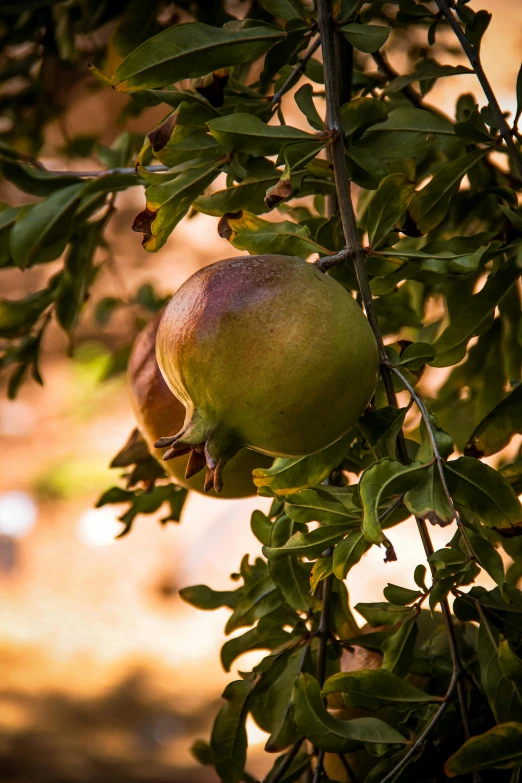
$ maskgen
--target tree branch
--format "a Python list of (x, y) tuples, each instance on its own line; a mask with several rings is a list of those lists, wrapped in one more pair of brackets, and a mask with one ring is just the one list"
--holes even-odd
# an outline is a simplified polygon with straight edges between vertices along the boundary
[(396, 777), (410, 762), (424, 743), (426, 742), (429, 735), (446, 710), (450, 702), (450, 699), (458, 685), (460, 678), (460, 673), (454, 670), (452, 676), (450, 683), (443, 702), (420, 736), (416, 740), (411, 748), (408, 752), (398, 763), (379, 783), (391, 783)]
[(343, 754), (341, 752), (338, 757), (347, 774), (348, 774), (350, 783), (358, 783), (358, 779), (355, 773)]
[[(340, 212), (346, 244), (346, 249), (353, 254), (354, 265), (365, 310), (376, 340), (381, 364), (381, 373), (389, 404), (397, 407), (397, 401), (388, 360), (377, 318), (368, 278), (364, 263), (364, 253), (358, 232), (351, 196), (340, 113), (339, 84), (339, 70), (342, 64), (335, 60), (333, 21), (329, 0), (318, 0), (318, 22), (322, 43), (327, 111), (326, 125), (333, 135), (332, 152), (332, 162)], [(440, 604), (449, 642), (455, 676), (458, 690), (462, 721), (466, 737), (469, 737), (469, 725), (463, 690), (460, 686), (460, 677), (462, 666), (456, 643), (456, 635), (447, 599)], [(433, 546), (424, 520), (417, 517), (416, 522), (427, 558), (433, 553)], [(402, 431), (397, 441), (401, 459), (406, 465), (408, 458), (404, 437)], [(433, 564), (428, 560), (433, 580), (436, 581), (436, 572)]]
[(314, 775), (313, 779), (313, 783), (320, 783), (324, 773), (324, 763), (325, 751), (321, 749), (318, 754), (316, 766)]
[[(326, 655), (327, 645), (330, 633), (329, 625), (330, 621), (330, 604), (333, 585), (333, 574), (330, 574), (323, 583), (322, 605), (318, 633), (319, 631), (319, 647), (317, 663), (316, 677), (320, 685), (323, 686), (325, 680), (326, 664)], [(333, 549), (327, 549), (323, 556), (328, 557), (332, 555)]]
[(443, 466), (445, 461), (441, 456), (436, 442), (434, 430), (432, 426), (426, 406), (420, 394), (418, 394), (401, 371), (395, 366), (388, 362), (389, 368), (401, 381), (405, 386), (418, 407), (427, 430), (428, 434), (440, 477), (443, 489), (451, 509), (453, 517), (463, 538), (468, 554), (469, 560), (476, 560), (476, 556), (468, 537), (467, 532), (457, 512), (448, 488)]
[(298, 81), (301, 75), (306, 68), (308, 62), (320, 46), (321, 40), (319, 36), (318, 36), (308, 49), (304, 55), (299, 61), (290, 75), (283, 84), (281, 88), (277, 91), (269, 102), (274, 105), (278, 104), (285, 93), (289, 91)]
[(437, 5), (458, 39), (481, 85), (488, 102), (489, 107), (494, 117), (520, 179), (522, 180), (522, 156), (513, 139), (513, 132), (504, 116), (481, 63), (479, 53), (471, 43), (453, 13), (450, 9), (446, 0), (436, 0)]

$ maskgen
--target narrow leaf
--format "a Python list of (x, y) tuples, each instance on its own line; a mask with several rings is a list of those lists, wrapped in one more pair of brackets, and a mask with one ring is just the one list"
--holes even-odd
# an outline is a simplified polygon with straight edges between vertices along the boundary
[(448, 163), (439, 170), (426, 186), (416, 193), (409, 203), (409, 211), (416, 223), (419, 230), (423, 233), (427, 233), (437, 226), (444, 218), (449, 209), (451, 197), (458, 192), (462, 178), (487, 154), (488, 149), (474, 151), (460, 157)]
[(277, 42), (285, 37), (285, 33), (278, 28), (258, 25), (235, 30), (216, 27), (198, 22), (174, 25), (144, 42), (128, 55), (118, 68), (111, 80), (111, 85), (117, 90), (130, 92), (160, 87), (186, 79), (198, 77), (217, 70), (257, 58)]
[(292, 712), (295, 723), (304, 736), (319, 748), (329, 752), (342, 752), (360, 743), (375, 744), (407, 744), (407, 740), (395, 730), (382, 721), (374, 718), (357, 718), (347, 721), (337, 719), (328, 712), (323, 703), (319, 684), (310, 674), (301, 674), (295, 683), (292, 698)]
[(444, 367), (457, 363), (465, 356), (468, 342), (474, 335), (478, 334), (491, 317), (494, 310), (520, 275), (520, 271), (514, 264), (506, 263), (496, 273), (490, 275), (485, 285), (478, 293), (473, 295), (461, 308), (450, 324), (434, 344), (437, 352), (434, 360), (429, 363), (436, 367)]
[(422, 704), (443, 701), (441, 697), (431, 695), (424, 692), (409, 682), (402, 679), (389, 671), (382, 670), (363, 670), (352, 672), (341, 672), (330, 677), (326, 682), (323, 688), (323, 696), (338, 692), (343, 693), (345, 704), (356, 708), (374, 710), (384, 706), (393, 706), (404, 709), (415, 704)]
[(510, 768), (522, 766), (522, 723), (507, 722), (496, 726), (481, 735), (475, 736), (466, 741), (459, 749), (444, 765), (444, 771), (448, 777), (454, 777), (489, 768)]

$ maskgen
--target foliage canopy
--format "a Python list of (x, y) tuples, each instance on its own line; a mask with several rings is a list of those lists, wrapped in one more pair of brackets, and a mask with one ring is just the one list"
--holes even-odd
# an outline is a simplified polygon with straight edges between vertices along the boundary
[[(268, 736), (266, 750), (277, 755), (265, 782), (334, 779), (328, 762), (336, 754), (344, 780), (360, 781), (519, 780), (522, 767), (522, 594), (516, 585), (522, 575), (522, 453), (508, 461), (502, 452), (522, 430), (522, 323), (519, 282), (522, 268), (521, 153), (517, 126), (522, 107), (522, 75), (517, 84), (518, 110), (509, 123), (500, 111), (480, 63), (480, 45), (491, 14), (473, 10), (467, 0), (426, 2), (259, 0), (238, 3), (117, 0), (4, 0), (0, 9), (1, 95), (0, 175), (29, 197), (25, 206), (0, 205), (0, 268), (24, 270), (62, 259), (61, 266), (42, 288), (19, 300), (0, 299), (1, 368), (9, 372), (8, 395), (13, 398), (29, 372), (41, 384), (39, 360), (43, 334), (54, 318), (73, 344), (90, 288), (103, 265), (99, 252), (120, 191), (140, 184), (144, 190), (144, 207), (132, 225), (149, 253), (163, 246), (184, 217), (198, 211), (217, 217), (219, 235), (247, 253), (281, 253), (311, 259), (348, 289), (364, 307), (380, 343), (382, 375), (373, 404), (347, 436), (319, 454), (299, 460), (280, 460), (253, 475), (260, 495), (273, 498), (268, 515), (255, 510), (250, 524), (264, 551), (252, 564), (245, 555), (231, 591), (217, 592), (203, 585), (182, 589), (182, 598), (202, 610), (229, 607), (228, 639), (220, 654), (226, 672), (247, 650), (267, 651), (259, 664), (227, 685), (209, 742), (197, 742), (192, 752), (201, 763), (214, 766), (222, 783), (248, 782), (246, 720), (249, 713)], [(127, 95), (120, 134), (109, 148), (88, 137), (71, 138), (62, 153), (72, 159), (96, 154), (104, 171), (84, 173), (51, 172), (37, 161), (48, 122), (64, 113), (87, 78), (93, 90), (116, 90)], [(344, 579), (372, 546), (385, 546), (387, 561), (395, 558), (392, 529), (413, 514), (427, 555), (408, 586), (388, 585), (382, 603), (358, 603), (357, 610), (370, 626), (363, 634), (352, 613)], [(170, 482), (136, 436), (114, 460), (115, 467), (128, 467), (127, 488), (113, 487), (98, 502), (129, 504), (121, 519), (128, 533), (136, 516), (170, 506), (164, 522), (179, 520), (186, 492)], [(428, 100), (435, 82), (464, 74), (470, 85), (448, 117)], [(129, 117), (163, 104), (166, 116), (140, 141), (125, 129)], [(377, 654), (381, 669), (341, 672), (342, 653), (356, 645)], [(425, 398), (419, 390), (426, 367), (449, 369), (437, 393)], [(96, 324), (103, 325), (123, 302), (108, 296), (95, 303)], [(426, 522), (448, 527), (448, 545), (433, 553)], [(165, 302), (147, 285), (133, 299), (152, 314)], [(397, 51), (408, 52), (409, 68), (399, 75), (388, 62)], [(343, 718), (328, 710), (323, 699), (335, 695), (347, 709)], [(455, 63), (455, 33), (470, 63)], [(491, 589), (474, 584), (482, 571), (490, 577)], [(285, 120), (299, 111), (304, 118), (297, 128)], [(364, 772), (350, 767), (365, 753)], [(354, 221), (348, 179), (357, 198)]]

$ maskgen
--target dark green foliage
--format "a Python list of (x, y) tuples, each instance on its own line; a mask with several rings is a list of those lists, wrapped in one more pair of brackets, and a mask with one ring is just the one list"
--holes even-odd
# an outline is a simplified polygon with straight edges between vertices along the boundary
[[(357, 230), (369, 242), (362, 252), (378, 319), (397, 391), (417, 387), (427, 366), (452, 369), (428, 407), (418, 400), (398, 409), (380, 382), (372, 404), (352, 431), (322, 452), (302, 459), (279, 459), (253, 476), (260, 495), (274, 498), (269, 514), (254, 511), (250, 525), (265, 555), (252, 563), (245, 556), (231, 590), (215, 591), (204, 585), (183, 588), (181, 598), (201, 610), (230, 609), (221, 665), (243, 672), (225, 690), (209, 744), (199, 739), (191, 750), (201, 764), (214, 766), (222, 783), (248, 782), (246, 721), (249, 714), (267, 734), (266, 752), (278, 754), (265, 783), (312, 780), (316, 749), (366, 760), (359, 782), (378, 783), (402, 762), (396, 781), (427, 783), (446, 776), (464, 780), (479, 769), (485, 782), (519, 781), (522, 765), (522, 596), (516, 585), (522, 574), (522, 457), (498, 455), (522, 430), (522, 323), (520, 289), (522, 230), (516, 157), (520, 155), (520, 135), (514, 135), (515, 160), (500, 168), (491, 152), (507, 153), (494, 105), (483, 103), (470, 67), (455, 63), (440, 33), (448, 24), (437, 3), (340, 0), (332, 5), (337, 27), (336, 49), (343, 76), (338, 138), (320, 111), (325, 76), (320, 58), (306, 55), (317, 35), (317, 5), (296, 0), (255, 0), (241, 21), (219, 0), (176, 4), (192, 19), (188, 24), (166, 23), (162, 3), (23, 0), (0, 7), (1, 86), (20, 76), (24, 87), (14, 96), (3, 90), (0, 105), (7, 122), (0, 138), (0, 175), (29, 197), (23, 207), (0, 204), (0, 268), (16, 273), (58, 260), (56, 273), (40, 288), (19, 299), (0, 298), (1, 369), (10, 371), (7, 392), (13, 398), (29, 373), (41, 384), (39, 364), (42, 335), (53, 317), (66, 333), (72, 350), (94, 280), (104, 267), (105, 229), (118, 205), (117, 192), (143, 185), (143, 209), (133, 223), (149, 253), (163, 247), (181, 220), (195, 210), (218, 218), (217, 232), (239, 250), (322, 258), (323, 265), (346, 244), (336, 203), (331, 151), (342, 137), (349, 175), (358, 187)], [(77, 136), (61, 151), (67, 158), (94, 154), (108, 171), (100, 176), (48, 172), (37, 160), (46, 125), (75, 100), (74, 88), (86, 72), (87, 58), (76, 46), (77, 37), (92, 33), (92, 88), (125, 92), (129, 101), (121, 120), (163, 103), (165, 116), (142, 142), (124, 130), (108, 148), (92, 137)], [(447, 544), (426, 557), (407, 586), (388, 584), (382, 600), (354, 607), (373, 630), (360, 632), (343, 579), (371, 579), (363, 556), (372, 546), (384, 544), (387, 560), (394, 559), (393, 528), (413, 514), (422, 533), (426, 522), (448, 527)], [(187, 491), (173, 484), (136, 430), (111, 465), (124, 470), (125, 486), (108, 489), (97, 503), (128, 504), (121, 518), (126, 535), (138, 515), (169, 509), (162, 522), (179, 521)], [(96, 328), (103, 329), (120, 306), (136, 307), (136, 328), (164, 306), (166, 298), (147, 283), (125, 300), (102, 294), (93, 307)], [(464, 73), (474, 94), (461, 95), (451, 118), (427, 102), (434, 83)], [(491, 16), (459, 0), (452, 11), (477, 54)], [(364, 303), (351, 257), (327, 271)], [(289, 84), (298, 86), (294, 96), (306, 130), (284, 122), (289, 97), (273, 96)], [(374, 655), (371, 669), (341, 670), (352, 644)], [(409, 53), (405, 73), (395, 74), (381, 51)], [(257, 667), (244, 672), (238, 658), (250, 650), (265, 651)], [(473, 737), (468, 741), (456, 689), (458, 674)], [(515, 130), (522, 110), (522, 68), (517, 79)], [(125, 370), (129, 345), (113, 359), (113, 373)], [(340, 717), (328, 711), (333, 695), (348, 710)], [(116, 73), (105, 73), (108, 47), (117, 57)], [(405, 754), (431, 721), (435, 721), (411, 757)], [(481, 572), (495, 585), (491, 590), (473, 584)], [(419, 426), (411, 417), (418, 408), (423, 415)], [(378, 717), (349, 710), (379, 710)], [(445, 601), (455, 597), (453, 616)], [(303, 72), (313, 83), (298, 84)]]

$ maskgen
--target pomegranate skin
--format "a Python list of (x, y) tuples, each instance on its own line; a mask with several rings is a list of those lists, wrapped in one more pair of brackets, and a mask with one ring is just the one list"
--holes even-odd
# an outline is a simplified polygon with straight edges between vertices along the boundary
[[(184, 477), (190, 454), (185, 454), (167, 462), (161, 460), (164, 450), (154, 448), (154, 442), (163, 434), (176, 433), (183, 424), (185, 417), (185, 407), (170, 391), (161, 374), (156, 360), (155, 349), (156, 335), (160, 319), (159, 315), (143, 329), (135, 341), (128, 365), (128, 384), (132, 408), (139, 428), (148, 445), (150, 451), (161, 463), (179, 485), (199, 493), (204, 493), (205, 476), (201, 472), (188, 479)], [(252, 471), (258, 467), (269, 467), (272, 461), (265, 456), (242, 448), (228, 464), (224, 473), (226, 485), (222, 493), (217, 494), (212, 488), (209, 493), (212, 497), (229, 498), (241, 498), (256, 495), (256, 489), (252, 477)]]
[(339, 283), (299, 258), (278, 255), (248, 256), (228, 258), (200, 269), (183, 284), (167, 306), (159, 326), (156, 344), (158, 364), (171, 390), (187, 408), (186, 420), (177, 435), (160, 442), (173, 447), (169, 453), (187, 446), (204, 448), (207, 468), (215, 473), (215, 487), (222, 484), (219, 473), (241, 446), (277, 457), (300, 457), (319, 452), (343, 436), (354, 425), (367, 406), (375, 390), (379, 367), (377, 346), (369, 324), (357, 303)]

